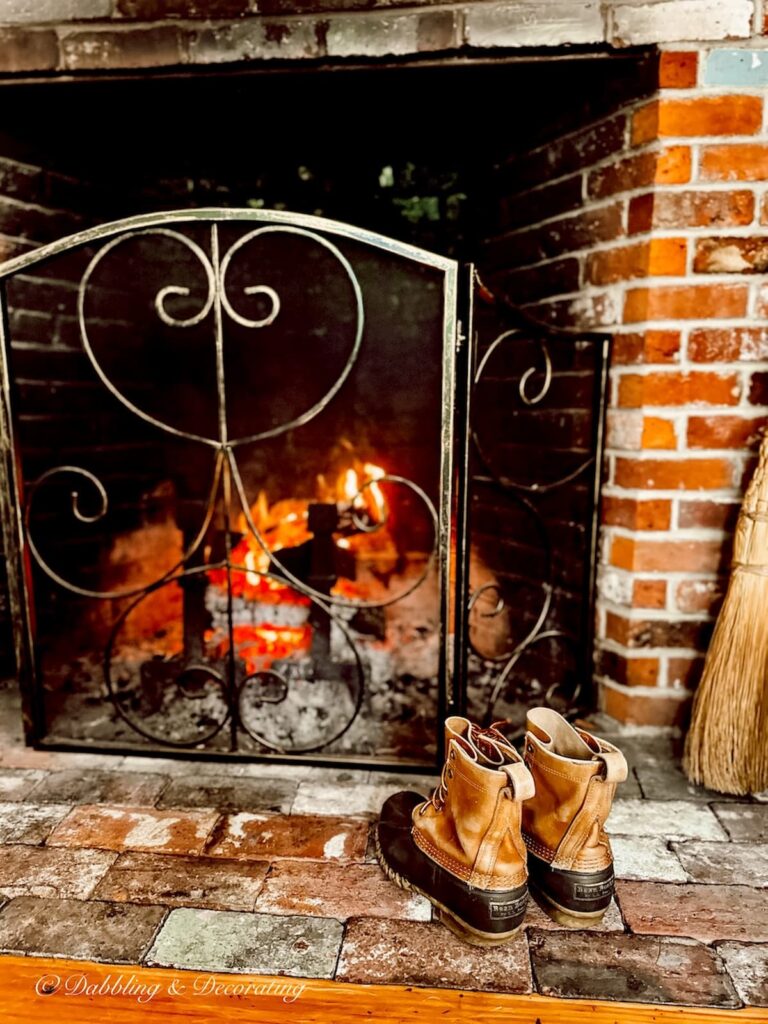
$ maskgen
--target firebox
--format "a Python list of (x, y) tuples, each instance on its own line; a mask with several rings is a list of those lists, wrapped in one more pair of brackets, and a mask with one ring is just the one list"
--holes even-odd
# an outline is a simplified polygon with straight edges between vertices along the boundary
[[(459, 247), (445, 243), (431, 199), (395, 197), (397, 208), (413, 230), (397, 236), (372, 228), (367, 212), (352, 224), (255, 199), (225, 207), (191, 204), (117, 219), (92, 216), (105, 202), (97, 195), (85, 227), (0, 264), (3, 378), (3, 525), (15, 651), (28, 741), (44, 747), (422, 769), (440, 763), (442, 718), (451, 711), (522, 724), (530, 703), (548, 703), (567, 713), (591, 707), (593, 592), (609, 338), (603, 334), (565, 331), (530, 320), (483, 283)], [(466, 227), (461, 179), (445, 175), (447, 217), (457, 238)], [(380, 162), (376, 175), (381, 194), (417, 169)], [(298, 180), (315, 189), (318, 174), (299, 163)]]

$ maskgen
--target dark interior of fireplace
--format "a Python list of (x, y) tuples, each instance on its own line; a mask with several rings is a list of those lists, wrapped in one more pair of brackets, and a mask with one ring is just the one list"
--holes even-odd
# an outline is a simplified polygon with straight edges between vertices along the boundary
[[(482, 263), (483, 243), (493, 232), (492, 175), (516, 153), (600, 116), (643, 89), (645, 59), (607, 61), (571, 59), (485, 66), (217, 73), (6, 85), (0, 155), (51, 172), (44, 205), (27, 204), (5, 244), (6, 257), (82, 228), (134, 214), (211, 206), (290, 211), (341, 220), (458, 260)], [(393, 261), (348, 244), (344, 251), (366, 287), (366, 351), (349, 394), (327, 408), (310, 431), (295, 430), (243, 446), (240, 465), (252, 516), (281, 535), (265, 596), (236, 515), (219, 501), (212, 510), (204, 545), (187, 564), (222, 562), (234, 548), (235, 603), (242, 602), (242, 679), (258, 679), (259, 690), (241, 695), (241, 754), (322, 752), (326, 755), (424, 763), (434, 759), (438, 696), (440, 607), (429, 559), (434, 524), (416, 492), (385, 478), (405, 477), (439, 506), (441, 321), (440, 283), (430, 269), (404, 276)], [(85, 592), (141, 588), (182, 559), (199, 531), (217, 469), (213, 451), (176, 437), (159, 444), (152, 426), (125, 412), (94, 379), (80, 349), (75, 288), (93, 252), (80, 250), (10, 282), (8, 293), (15, 401), (31, 526), (42, 561), (85, 593), (62, 595), (50, 576), (35, 570), (35, 593), (47, 595), (38, 623), (46, 737), (60, 743), (127, 746), (138, 739), (230, 752), (234, 722), (223, 723), (217, 705), (222, 600), (215, 573), (194, 572), (138, 598), (103, 603)], [(527, 696), (569, 699), (585, 672), (584, 650), (593, 497), (588, 478), (532, 503), (496, 483), (565, 477), (594, 444), (600, 352), (594, 344), (552, 346), (555, 384), (541, 409), (520, 408), (509, 395), (541, 349), (522, 333), (514, 346), (493, 351), (476, 396), (470, 494), (471, 541), (468, 700), (473, 714), (519, 717)], [(158, 323), (152, 300), (172, 272), (194, 283), (189, 296), (169, 295), (166, 307), (174, 320), (194, 319), (204, 284), (192, 250), (169, 238), (126, 242), (117, 263), (100, 262), (89, 279), (89, 345), (131, 403), (182, 432), (214, 436), (218, 407), (203, 323), (181, 333)], [(256, 358), (247, 329), (232, 323), (226, 373), (238, 382), (228, 409), (230, 437), (262, 434), (302, 413), (332, 387), (354, 342), (354, 296), (333, 255), (299, 236), (273, 242), (265, 284), (285, 298), (280, 339), (263, 332)], [(281, 564), (315, 589), (369, 601), (425, 581), (390, 611), (350, 610), (341, 633), (281, 575)], [(297, 683), (289, 700), (271, 675), (273, 664), (308, 657), (334, 662), (324, 691)], [(507, 671), (509, 655), (540, 619), (542, 579), (551, 589), (544, 619), (577, 639), (543, 641)], [(477, 309), (477, 361), (511, 324), (507, 311)], [(101, 498), (92, 480), (80, 474), (73, 522), (73, 473), (43, 478), (52, 465), (75, 465), (110, 485), (110, 522), (98, 517)], [(270, 312), (263, 289), (235, 311), (257, 322)], [(347, 640), (346, 629), (365, 650), (363, 673), (356, 655), (331, 656)], [(184, 675), (169, 687), (167, 664), (184, 649)], [(331, 323), (336, 341), (336, 366), (322, 348)], [(184, 231), (196, 246), (209, 244), (204, 228)], [(236, 245), (237, 231), (222, 227), (222, 249)], [(105, 673), (120, 705), (123, 719), (106, 698)], [(12, 650), (6, 612), (2, 648)], [(256, 260), (264, 237), (249, 243)], [(303, 732), (296, 720), (312, 709)], [(310, 526), (293, 530), (297, 514)]]

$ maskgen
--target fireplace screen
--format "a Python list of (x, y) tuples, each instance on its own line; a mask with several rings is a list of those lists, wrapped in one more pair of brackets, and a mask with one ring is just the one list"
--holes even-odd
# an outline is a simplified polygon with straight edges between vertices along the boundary
[(30, 304), (29, 293), (37, 288), (42, 309), (55, 296), (54, 339), (45, 381), (30, 379), (23, 322), (5, 317), (6, 445), (4, 521), (19, 663), (24, 684), (28, 732), (33, 740), (74, 746), (162, 748), (215, 754), (433, 764), (438, 752), (437, 728), (451, 683), (448, 637), (457, 263), (370, 233), (315, 218), (260, 211), (197, 211), (138, 218), (97, 228), (5, 264), (5, 305), (12, 311)]

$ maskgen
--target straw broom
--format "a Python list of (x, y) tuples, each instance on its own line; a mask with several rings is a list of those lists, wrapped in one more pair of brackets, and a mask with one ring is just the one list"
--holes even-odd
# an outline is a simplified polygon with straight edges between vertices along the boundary
[(736, 529), (731, 579), (712, 639), (693, 707), (692, 720), (685, 747), (684, 768), (690, 780), (721, 792), (743, 795), (768, 789), (768, 433), (762, 441), (758, 467), (746, 493)]

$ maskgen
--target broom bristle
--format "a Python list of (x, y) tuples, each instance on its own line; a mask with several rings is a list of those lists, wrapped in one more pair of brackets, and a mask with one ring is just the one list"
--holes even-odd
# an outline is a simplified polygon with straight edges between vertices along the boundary
[(768, 574), (736, 569), (733, 574), (712, 640), (694, 703), (692, 721), (686, 741), (684, 768), (690, 780), (720, 792), (743, 795), (768, 789), (768, 592)]

